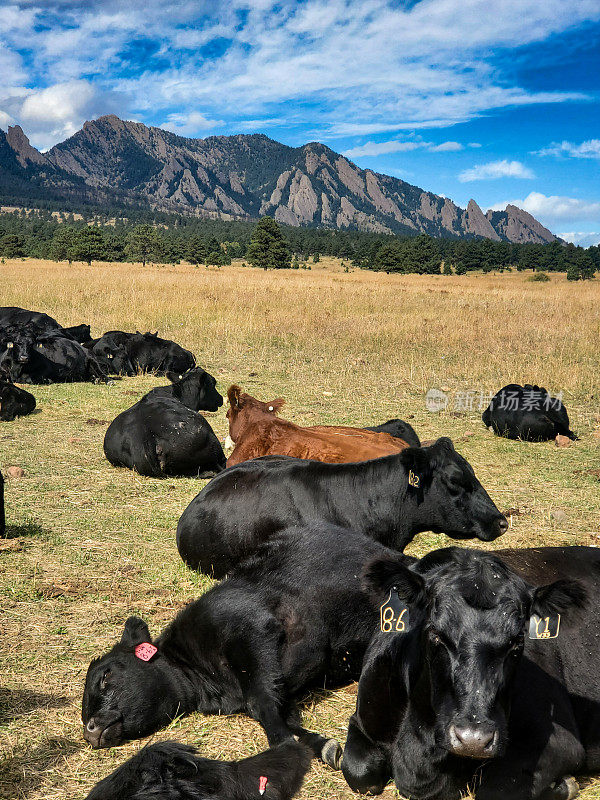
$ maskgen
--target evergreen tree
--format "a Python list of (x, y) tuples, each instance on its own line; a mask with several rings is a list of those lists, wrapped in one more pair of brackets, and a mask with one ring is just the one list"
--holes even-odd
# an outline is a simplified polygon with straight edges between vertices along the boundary
[(404, 272), (405, 259), (404, 258), (404, 250), (402, 246), (399, 242), (394, 242), (389, 244), (384, 245), (378, 249), (374, 259), (375, 269), (389, 273), (400, 272)]
[(25, 243), (24, 237), (16, 234), (12, 234), (8, 233), (0, 238), (0, 256), (8, 258), (14, 258), (23, 256)]
[(195, 264), (205, 263), (209, 252), (205, 241), (201, 236), (194, 234), (189, 239), (185, 257), (190, 263)]
[(159, 256), (160, 252), (160, 238), (154, 228), (150, 225), (146, 224), (142, 224), (134, 227), (127, 236), (127, 242), (126, 251), (130, 258), (137, 261), (141, 261), (144, 267), (147, 261), (152, 259), (156, 260)]
[(73, 259), (75, 242), (77, 234), (76, 230), (69, 225), (61, 224), (56, 229), (49, 247), (49, 254), (52, 259), (57, 261), (68, 260), (70, 264)]
[(271, 217), (263, 217), (259, 221), (252, 235), (247, 252), (248, 261), (254, 266), (265, 269), (273, 268), (277, 269), (290, 267), (290, 255), (287, 243), (278, 224)]
[(78, 230), (74, 238), (73, 246), (71, 252), (73, 259), (84, 261), (91, 265), (92, 260), (99, 260), (105, 258), (105, 246), (103, 234), (101, 229), (95, 226), (91, 227), (85, 226)]

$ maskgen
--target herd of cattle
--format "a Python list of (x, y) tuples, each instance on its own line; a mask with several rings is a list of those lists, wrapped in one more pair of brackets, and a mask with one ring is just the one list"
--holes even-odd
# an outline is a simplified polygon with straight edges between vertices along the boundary
[[(481, 800), (571, 800), (579, 790), (573, 774), (600, 771), (600, 686), (597, 680), (600, 576), (600, 550), (586, 547), (480, 550), (446, 546), (418, 559), (403, 554), (404, 548), (420, 531), (442, 532), (455, 539), (495, 540), (506, 532), (509, 524), (449, 438), (422, 443), (410, 425), (398, 419), (370, 429), (333, 426), (302, 427), (278, 417), (284, 400), (259, 401), (232, 385), (228, 392), (229, 437), (234, 448), (229, 458), (200, 410), (215, 411), (224, 404), (213, 377), (196, 365), (192, 354), (154, 334), (111, 332), (94, 341), (87, 326), (63, 328), (45, 314), (0, 308), (0, 418), (9, 420), (34, 408), (12, 381), (101, 380), (147, 370), (166, 375), (171, 383), (154, 389), (110, 423), (103, 447), (109, 462), (154, 477), (178, 475), (213, 477), (184, 510), (177, 527), (177, 548), (187, 565), (221, 580), (186, 608), (154, 639), (143, 619), (129, 617), (119, 641), (88, 668), (82, 703), (83, 736), (94, 748), (111, 747), (155, 733), (183, 714), (246, 714), (262, 724), (270, 750), (239, 762), (211, 761), (175, 741), (148, 746), (94, 788), (87, 800), (159, 798), (163, 800), (290, 800), (299, 789), (313, 756), (341, 771), (354, 792), (379, 794), (391, 779), (403, 796), (417, 800), (457, 800), (469, 787)], [(495, 396), (482, 421), (500, 435), (539, 441), (572, 434), (565, 408), (539, 387), (508, 385)], [(358, 694), (345, 745), (302, 727), (299, 704), (312, 687), (338, 687), (358, 680)], [(80, 355), (82, 362), (67, 378), (68, 353)], [(0, 475), (0, 526), (4, 517)]]

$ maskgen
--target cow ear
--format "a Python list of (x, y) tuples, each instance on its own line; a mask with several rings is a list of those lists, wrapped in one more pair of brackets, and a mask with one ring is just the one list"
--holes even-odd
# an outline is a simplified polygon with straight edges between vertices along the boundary
[(230, 406), (234, 409), (239, 409), (241, 406), (240, 400), (242, 391), (238, 385), (231, 385), (228, 390), (227, 395)]
[(408, 606), (415, 603), (422, 592), (425, 584), (421, 576), (411, 571), (408, 566), (413, 560), (400, 554), (396, 557), (382, 558), (377, 558), (366, 565), (363, 574), (363, 588), (379, 602), (387, 596), (392, 588), (395, 588), (398, 595)]
[(148, 626), (140, 617), (130, 616), (126, 621), (123, 634), (121, 639), (120, 644), (125, 646), (132, 647), (145, 642), (150, 642), (151, 638)]
[(165, 374), (167, 378), (171, 383), (175, 383), (179, 381), (182, 377), (183, 376), (177, 373), (168, 371)]
[(577, 609), (582, 608), (586, 605), (587, 595), (585, 588), (580, 582), (566, 579), (562, 579), (550, 584), (538, 587), (533, 592), (531, 614), (543, 617), (563, 614), (571, 609)]
[(401, 460), (406, 470), (408, 486), (415, 490), (422, 490), (431, 480), (433, 467), (436, 461), (434, 450), (435, 445), (428, 447), (409, 447), (401, 452)]
[(269, 410), (275, 414), (277, 414), (285, 404), (285, 399), (279, 398), (272, 401), (268, 404)]

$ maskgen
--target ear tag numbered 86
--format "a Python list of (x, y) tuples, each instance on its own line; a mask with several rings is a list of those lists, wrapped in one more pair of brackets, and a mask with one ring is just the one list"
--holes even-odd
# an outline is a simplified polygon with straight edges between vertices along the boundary
[(392, 587), (388, 598), (385, 603), (380, 606), (380, 628), (383, 633), (402, 633), (408, 631), (409, 619), (409, 609), (399, 597), (396, 589)]
[(535, 640), (554, 639), (558, 637), (560, 625), (560, 615), (558, 614), (551, 616), (541, 617), (533, 613), (530, 618), (529, 631), (529, 638)]

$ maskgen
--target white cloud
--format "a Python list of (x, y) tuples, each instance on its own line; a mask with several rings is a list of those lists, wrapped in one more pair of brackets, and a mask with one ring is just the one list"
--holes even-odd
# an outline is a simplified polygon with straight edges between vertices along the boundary
[(463, 145), (455, 141), (447, 141), (437, 145), (433, 146), (428, 149), (432, 152), (448, 152), (459, 151), (463, 149)]
[(194, 111), (184, 114), (175, 113), (168, 116), (164, 126), (167, 129), (180, 135), (191, 135), (206, 130), (221, 126), (224, 124), (223, 120), (210, 119), (198, 111)]
[(6, 131), (9, 125), (14, 125), (15, 121), (13, 117), (0, 109), (0, 129), (4, 130)]
[(509, 161), (505, 159), (474, 166), (460, 173), (458, 177), (461, 182), (467, 182), (481, 180), (504, 178), (508, 177), (515, 178), (531, 179), (535, 177), (531, 170), (518, 161)]
[(445, 152), (458, 151), (463, 149), (463, 145), (457, 142), (449, 141), (437, 145), (433, 143), (416, 138), (405, 140), (393, 140), (385, 142), (378, 142), (370, 141), (345, 151), (343, 155), (352, 158), (371, 156), (399, 152), (406, 152), (421, 149), (425, 149), (430, 152)]
[(544, 224), (550, 227), (560, 223), (564, 228), (568, 224), (574, 228), (578, 222), (591, 222), (597, 224), (600, 220), (600, 202), (585, 200), (564, 196), (548, 196), (538, 192), (531, 192), (527, 197), (498, 203), (492, 206), (490, 210), (504, 210), (508, 202), (509, 203), (523, 209), (537, 218)]
[(553, 143), (547, 147), (533, 153), (536, 155), (543, 156), (564, 156), (578, 158), (585, 158), (600, 159), (600, 139), (590, 139), (579, 144), (575, 144), (568, 141), (563, 141), (559, 143)]
[[(491, 58), (502, 48), (509, 49), (539, 41), (600, 17), (598, 0), (507, 0), (491, 9), (488, 0), (428, 0), (404, 5), (391, 0), (278, 0), (181, 1), (165, 7), (164, 0), (147, 0), (124, 7), (115, 0), (93, 3), (38, 0), (26, 4), (26, 12), (6, 14), (6, 28), (0, 24), (0, 53), (28, 51), (27, 78), (13, 83), (31, 88), (47, 83), (65, 84), (85, 78), (97, 85), (99, 98), (120, 94), (118, 112), (123, 116), (170, 115), (181, 108), (202, 107), (206, 120), (286, 117), (291, 102), (305, 124), (319, 119), (318, 138), (447, 126), (481, 116), (494, 109), (540, 103), (561, 103), (586, 96), (576, 92), (535, 92), (516, 85)], [(0, 105), (16, 117), (13, 108), (6, 107), (0, 91)]]
[(368, 156), (374, 156), (391, 153), (411, 151), (425, 146), (425, 142), (392, 140), (387, 142), (368, 142), (363, 145), (344, 151), (343, 155), (353, 158)]
[(467, 144), (469, 148), (481, 148), (481, 143), (473, 142), (471, 142)]
[(74, 134), (86, 119), (94, 116), (95, 89), (88, 81), (78, 80), (53, 85), (27, 95), (23, 101), (18, 114), (19, 120), (36, 147), (44, 148), (59, 140), (64, 139)]
[(587, 247), (600, 244), (600, 231), (594, 232), (566, 232), (558, 233), (557, 235), (564, 240), (583, 247)]

